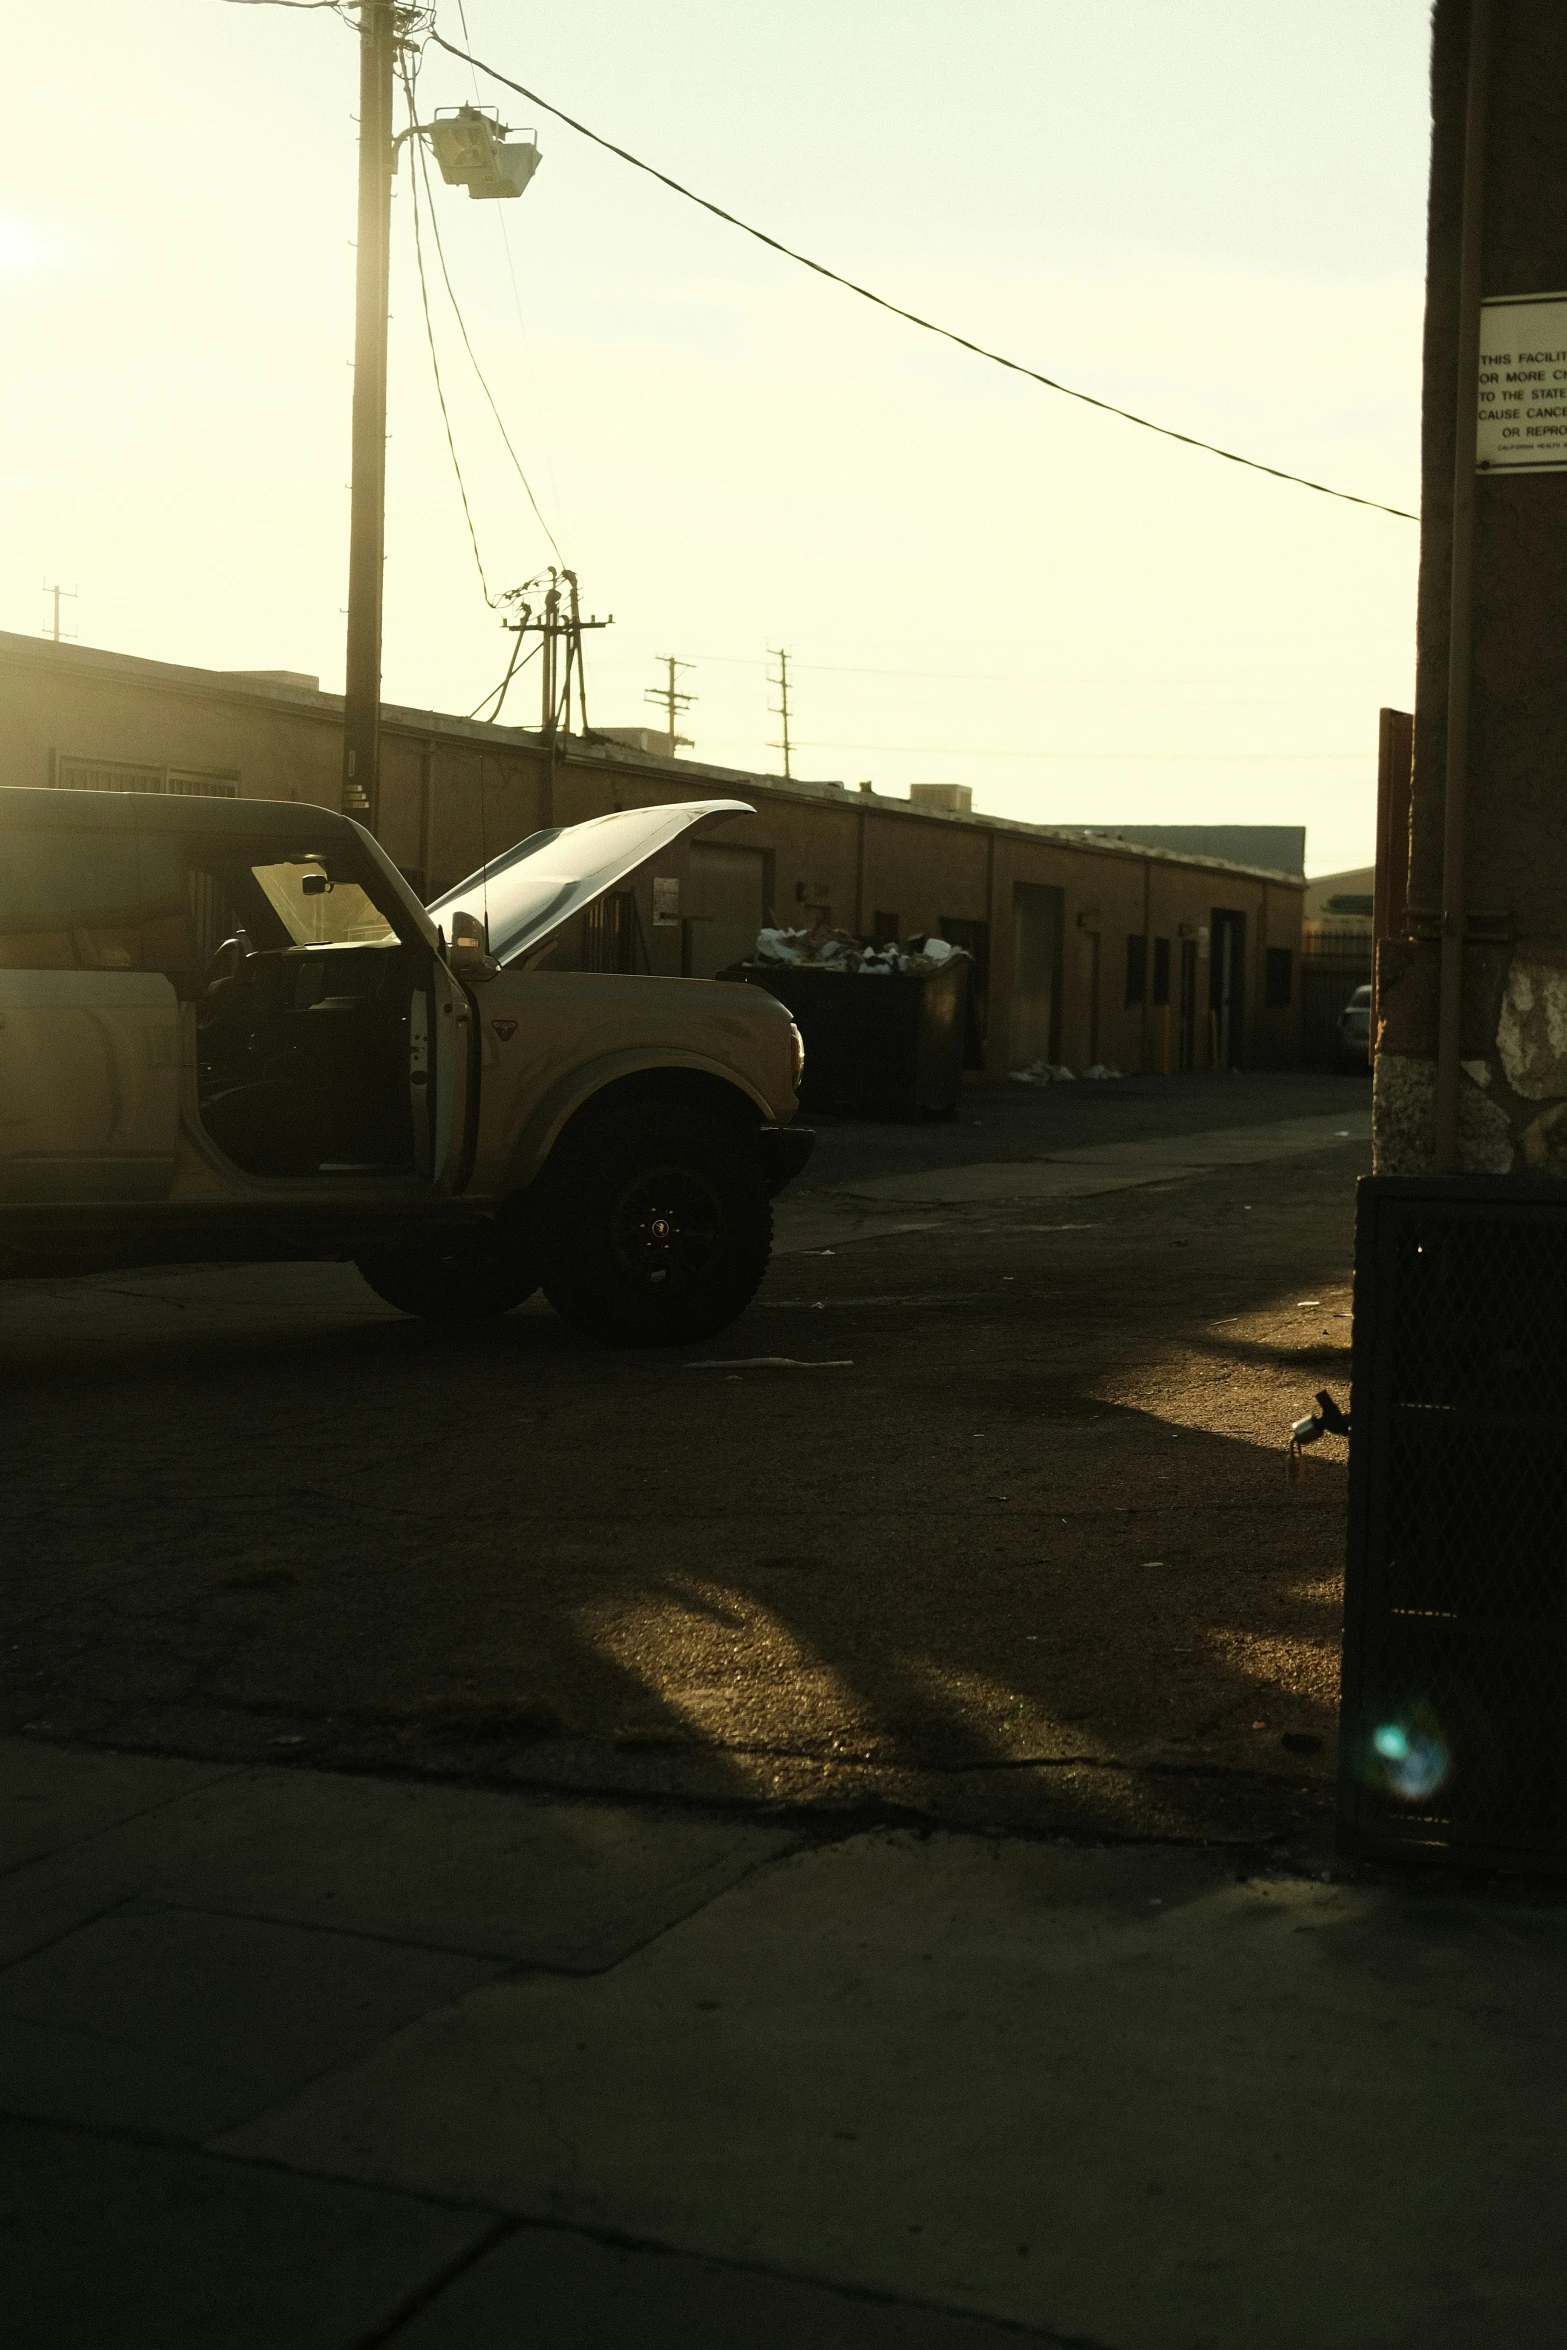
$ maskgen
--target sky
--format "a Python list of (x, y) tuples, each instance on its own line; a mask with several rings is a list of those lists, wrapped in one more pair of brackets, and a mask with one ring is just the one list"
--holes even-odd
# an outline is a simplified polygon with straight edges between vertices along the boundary
[[(480, 74), (477, 93), (514, 129), (537, 128), (543, 162), (519, 202), (480, 203), (435, 181), (444, 250), (472, 344), (555, 545), (538, 521), (474, 375), (427, 245), (435, 352), (490, 596), (565, 558), (608, 628), (589, 639), (589, 718), (602, 725), (659, 724), (643, 697), (666, 654), (682, 659), (697, 758), (777, 772), (773, 647), (790, 652), (794, 773), (903, 792), (912, 781), (969, 783), (980, 810), (1045, 823), (1304, 822), (1315, 873), (1371, 859), (1378, 707), (1412, 705), (1417, 528), (1158, 439), (922, 334), (719, 223)], [(757, 0), (437, 0), (439, 31), (697, 192), (893, 300), (1063, 381), (1204, 439), (1394, 506), (1416, 507), (1427, 111), (1424, 0)], [(11, 24), (11, 103), (1, 168), (0, 627), (41, 629), (53, 581), (82, 643), (200, 667), (297, 669), (342, 686), (355, 236), (356, 34), (331, 11), (176, 0), (124, 0), (60, 0)], [(384, 693), (388, 701), (466, 713), (497, 683), (509, 654), (464, 522), (420, 307), (406, 160), (394, 198)], [(475, 96), (471, 69), (429, 45), (418, 70), (420, 118)], [(535, 720), (528, 672), (505, 715)]]

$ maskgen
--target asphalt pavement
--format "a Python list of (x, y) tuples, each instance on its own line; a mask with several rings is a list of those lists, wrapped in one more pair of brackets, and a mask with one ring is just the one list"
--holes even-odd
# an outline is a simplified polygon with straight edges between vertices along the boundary
[(1364, 1162), (1365, 1087), (1325, 1078), (985, 1089), (944, 1126), (833, 1128), (780, 1220), (785, 1246), (754, 1308), (718, 1342), (655, 1356), (592, 1349), (539, 1305), (465, 1333), (403, 1321), (340, 1267), (180, 1269), (0, 1292), (11, 1470), (0, 1748), (0, 2206), (8, 2255), (0, 2335), (32, 2349), (598, 2349), (988, 2349), (1019, 2338), (1089, 2350), (1542, 2350), (1561, 2336), (1563, 2159), (1558, 2119), (1567, 1909), (1550, 1889), (1349, 1867), (1331, 1843), (1344, 1461), (1331, 1442), (1290, 1485), (1281, 1440), (1304, 1396), (1347, 1376), (1352, 1185)]

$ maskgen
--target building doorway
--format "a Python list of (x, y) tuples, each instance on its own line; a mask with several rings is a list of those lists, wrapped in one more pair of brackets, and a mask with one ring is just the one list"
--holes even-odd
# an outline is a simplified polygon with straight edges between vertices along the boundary
[(709, 977), (754, 954), (758, 934), (766, 919), (765, 851), (700, 843), (689, 849), (689, 913), (686, 919), (687, 976)]
[(1180, 942), (1179, 988), (1177, 1014), (1177, 1066), (1181, 1073), (1190, 1073), (1196, 1067), (1196, 1045), (1198, 942), (1196, 938), (1182, 938)]
[(1215, 1067), (1225, 1071), (1238, 1067), (1244, 1047), (1244, 973), (1246, 921), (1244, 914), (1234, 910), (1214, 909), (1211, 916), (1210, 949), (1210, 1008), (1214, 1016)]
[(1100, 1013), (1101, 937), (1098, 929), (1085, 929), (1079, 931), (1079, 969), (1086, 1035), (1085, 1067), (1098, 1066), (1100, 1059)]
[(1025, 1067), (1039, 1060), (1055, 1065), (1060, 1059), (1060, 1005), (1064, 891), (1059, 888), (1022, 883), (1014, 886), (1013, 927), (1013, 969), (1008, 1047), (1010, 1067)]

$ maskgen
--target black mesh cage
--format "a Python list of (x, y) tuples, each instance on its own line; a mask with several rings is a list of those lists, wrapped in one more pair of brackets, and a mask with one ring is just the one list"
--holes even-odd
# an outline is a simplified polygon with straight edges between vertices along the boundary
[(1564, 1712), (1564, 1599), (1567, 1595), (1567, 1184), (1507, 1177), (1368, 1178), (1359, 1186), (1339, 1838), (1351, 1852), (1408, 1852), (1560, 1871), (1567, 1867), (1567, 1716)]

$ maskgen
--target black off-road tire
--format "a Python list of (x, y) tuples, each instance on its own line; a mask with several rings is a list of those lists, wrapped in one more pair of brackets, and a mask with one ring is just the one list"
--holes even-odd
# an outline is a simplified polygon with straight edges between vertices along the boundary
[(772, 1216), (762, 1168), (743, 1138), (718, 1118), (646, 1103), (592, 1125), (563, 1144), (541, 1181), (540, 1256), (544, 1294), (565, 1320), (591, 1336), (619, 1345), (675, 1344), (708, 1338), (731, 1323), (748, 1305), (764, 1276), (771, 1252)]
[(463, 1232), (427, 1235), (393, 1248), (367, 1252), (354, 1260), (361, 1275), (380, 1298), (405, 1313), (430, 1319), (472, 1319), (509, 1313), (537, 1291), (540, 1276), (532, 1254), (517, 1235), (502, 1231)]

